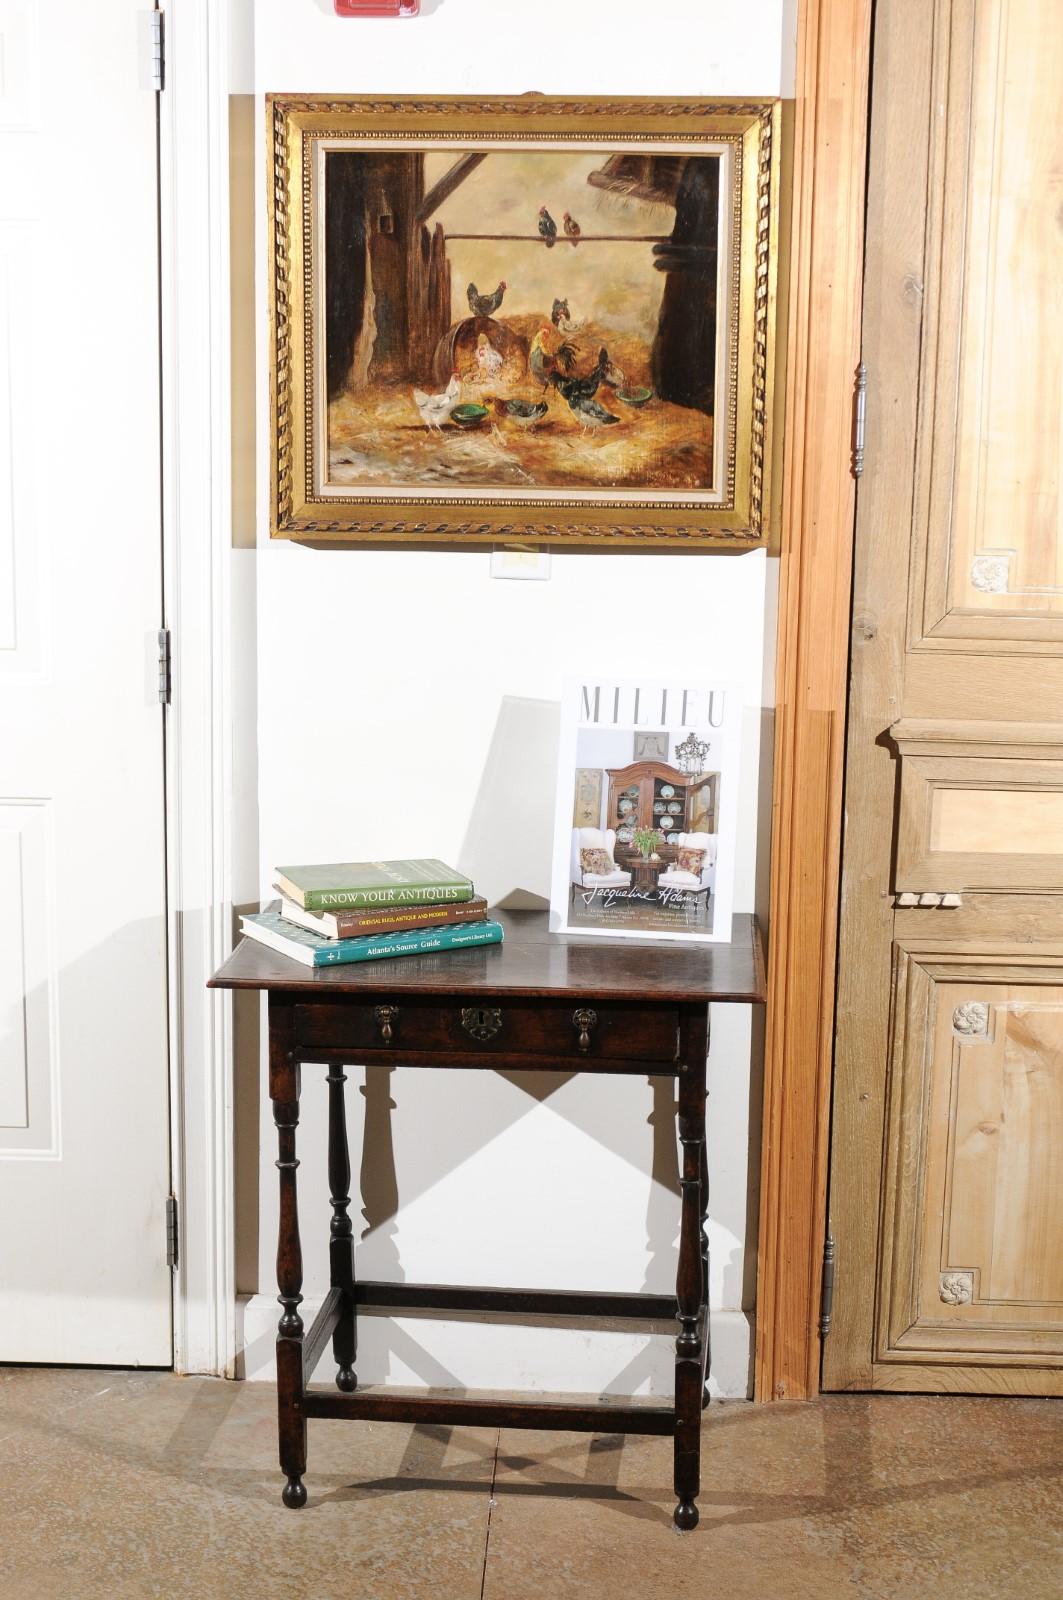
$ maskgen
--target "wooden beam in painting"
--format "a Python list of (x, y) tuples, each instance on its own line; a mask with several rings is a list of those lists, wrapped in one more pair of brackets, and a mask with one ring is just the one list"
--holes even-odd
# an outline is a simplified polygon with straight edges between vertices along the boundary
[(589, 242), (670, 244), (670, 236), (594, 235), (580, 234), (575, 240), (559, 235), (550, 242), (539, 234), (522, 235), (491, 233), (447, 233), (447, 240), (467, 240), (521, 242), (530, 242), (545, 246), (578, 246)]
[(418, 223), (424, 224), (442, 204), (486, 158), (488, 152), (468, 152), (459, 158), (427, 192), (424, 196), (417, 213), (416, 219)]

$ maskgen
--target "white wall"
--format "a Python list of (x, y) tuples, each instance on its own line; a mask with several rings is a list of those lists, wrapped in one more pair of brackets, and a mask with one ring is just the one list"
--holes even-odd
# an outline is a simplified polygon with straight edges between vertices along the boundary
[[(555, 553), (548, 583), (491, 579), (488, 554), (316, 551), (267, 540), (268, 352), (259, 338), (258, 781), (262, 895), (276, 860), (436, 854), (470, 871), (490, 898), (536, 904), (548, 891), (560, 687), (567, 674), (729, 677), (743, 683), (747, 705), (736, 908), (752, 909), (766, 880), (764, 736), (765, 628), (773, 577), (761, 551), (738, 557)], [(414, 1280), (667, 1290), (673, 1282), (677, 1220), (670, 1085), (656, 1095), (640, 1080), (575, 1078), (557, 1088), (540, 1075), (399, 1071), (389, 1077), (397, 1209), (389, 1175), (386, 1124), (374, 1119), (363, 1203), (372, 1226), (359, 1251), (363, 1273)], [(257, 0), (254, 10), (254, 79), (260, 140), (256, 194), (264, 195), (261, 95), (273, 91), (329, 92), (790, 94), (793, 21), (785, 0), (658, 0), (651, 10), (633, 0), (427, 0), (417, 22), (336, 20), (329, 1)], [(670, 1391), (672, 1328), (659, 1335), (367, 1318), (358, 1363), (363, 1380), (616, 1392)], [(746, 1394), (749, 1359), (749, 1105), (756, 1096), (756, 1046), (748, 1011), (716, 1008), (710, 1064), (710, 1220), (713, 1377), (717, 1393)], [(249, 1374), (267, 1371), (275, 1312), (273, 1283), (276, 1210), (272, 1125), (262, 1096), (261, 1194), (240, 1215)], [(327, 1287), (324, 1086), (306, 1069), (300, 1170), (307, 1300)], [(352, 1142), (359, 1148), (365, 1104), (360, 1070), (349, 1085)], [(265, 330), (265, 265), (259, 260), (257, 322)], [(249, 1242), (258, 1233), (257, 1282)]]

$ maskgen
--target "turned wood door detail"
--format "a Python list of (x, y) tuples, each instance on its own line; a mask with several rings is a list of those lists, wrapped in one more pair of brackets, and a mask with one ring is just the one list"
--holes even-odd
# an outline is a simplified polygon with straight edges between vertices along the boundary
[(875, 26), (863, 346), (869, 375), (866, 468), (858, 494), (829, 1220), (837, 1257), (832, 1326), (822, 1345), (824, 1387), (1063, 1393), (1063, 628), (1060, 462), (1063, 451), (1063, 129), (1056, 104), (1063, 75), (1063, 10), (1052, 0), (879, 0)]

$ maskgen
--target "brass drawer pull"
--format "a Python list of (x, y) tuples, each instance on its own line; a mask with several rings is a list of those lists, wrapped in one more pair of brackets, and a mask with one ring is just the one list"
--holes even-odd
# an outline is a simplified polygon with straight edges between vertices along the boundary
[(399, 1014), (399, 1007), (390, 1005), (381, 1005), (374, 1008), (374, 1015), (377, 1022), (382, 1039), (385, 1045), (391, 1045), (394, 1038), (393, 1025)]
[(474, 1038), (480, 1041), (486, 1041), (495, 1037), (501, 1029), (503, 1020), (501, 1008), (468, 1007), (461, 1010), (461, 1022), (464, 1030)]
[(588, 1053), (590, 1046), (590, 1032), (596, 1027), (598, 1019), (596, 1011), (590, 1008), (579, 1008), (572, 1015), (573, 1026), (579, 1030), (578, 1048), (581, 1053)]

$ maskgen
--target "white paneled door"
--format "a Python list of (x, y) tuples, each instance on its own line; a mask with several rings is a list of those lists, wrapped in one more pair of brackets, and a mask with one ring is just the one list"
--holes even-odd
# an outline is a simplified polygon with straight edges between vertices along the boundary
[(169, 1186), (163, 730), (155, 661), (161, 602), (156, 96), (139, 82), (138, 6), (131, 0), (88, 6), (81, 0), (0, 0), (0, 1220), (0, 1361), (169, 1365), (172, 1358), (170, 1272), (166, 1261), (165, 1214)]

